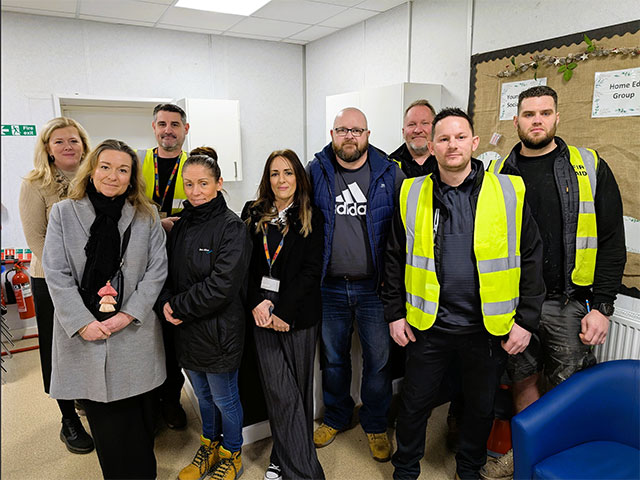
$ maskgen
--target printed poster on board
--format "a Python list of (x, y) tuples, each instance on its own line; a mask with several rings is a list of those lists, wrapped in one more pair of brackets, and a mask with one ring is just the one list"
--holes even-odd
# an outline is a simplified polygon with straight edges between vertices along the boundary
[(592, 105), (592, 118), (615, 117), (636, 116), (640, 116), (640, 68), (632, 68), (628, 69), (595, 73), (593, 104)]
[(500, 115), (499, 120), (512, 120), (517, 114), (518, 97), (521, 92), (534, 86), (547, 84), (547, 77), (534, 80), (528, 80), (505, 83), (502, 84), (500, 108)]

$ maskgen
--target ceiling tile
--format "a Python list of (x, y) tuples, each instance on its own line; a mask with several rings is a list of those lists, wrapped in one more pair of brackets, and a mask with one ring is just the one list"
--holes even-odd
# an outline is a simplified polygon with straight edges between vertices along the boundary
[(357, 8), (352, 8), (344, 12), (320, 23), (321, 26), (323, 26), (341, 29), (365, 20), (378, 14), (378, 12), (369, 10), (364, 10)]
[(339, 29), (326, 27), (316, 25), (309, 28), (290, 37), (292, 39), (303, 40), (308, 42), (313, 41), (330, 34), (335, 33)]
[(258, 35), (249, 34), (243, 33), (238, 33), (229, 31), (223, 32), (223, 36), (235, 37), (240, 38), (244, 38), (261, 40), (272, 41), (281, 41), (283, 37), (277, 37)]
[(308, 42), (304, 40), (300, 40), (289, 38), (287, 38), (282, 40), (282, 43), (287, 43), (301, 45), (306, 45)]
[(291, 36), (307, 28), (308, 25), (303, 24), (266, 19), (248, 17), (231, 28), (230, 31), (237, 33), (243, 33), (282, 38)]
[(358, 3), (358, 8), (366, 9), (370, 10), (374, 10), (378, 12), (383, 12), (401, 4), (406, 3), (406, 0), (366, 0), (359, 4)]
[(173, 4), (175, 0), (132, 0), (134, 1), (142, 3), (153, 3), (167, 5), (171, 5)]
[(223, 33), (221, 30), (208, 29), (204, 28), (192, 27), (179, 25), (157, 24), (156, 25), (157, 28), (180, 31), (198, 33), (210, 34), (219, 35)]
[(345, 10), (346, 7), (300, 0), (273, 0), (250, 16), (254, 17), (263, 18), (285, 21), (303, 23), (312, 25), (316, 24)]
[(159, 23), (161, 25), (166, 25), (183, 26), (201, 28), (224, 31), (228, 29), (246, 17), (238, 15), (234, 15), (219, 13), (194, 10), (185, 8), (173, 7), (162, 17)]
[(81, 0), (79, 12), (82, 15), (97, 17), (105, 17), (131, 20), (141, 22), (150, 22), (154, 23), (160, 18), (167, 8), (166, 6), (153, 3), (141, 2), (130, 0), (111, 0), (108, 2), (101, 2), (90, 0)]
[(79, 19), (95, 21), (99, 22), (121, 24), (126, 25), (130, 25), (150, 27), (154, 27), (154, 22), (142, 21), (125, 19), (121, 18), (115, 18), (102, 16), (84, 15), (80, 14), (78, 17)]
[(70, 13), (75, 14), (76, 10), (77, 2), (76, 0), (2, 0), (1, 4), (2, 10), (6, 7), (14, 7), (19, 8), (23, 11), (33, 10), (43, 10), (51, 12)]
[(308, 0), (317, 3), (324, 3), (349, 7), (352, 7), (357, 5), (363, 1), (364, 0)]

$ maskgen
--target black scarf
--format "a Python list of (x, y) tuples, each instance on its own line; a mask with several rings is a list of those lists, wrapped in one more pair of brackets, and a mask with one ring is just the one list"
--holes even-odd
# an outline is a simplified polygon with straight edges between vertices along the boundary
[(127, 192), (116, 197), (107, 197), (97, 191), (93, 183), (89, 182), (86, 189), (87, 195), (93, 206), (96, 214), (96, 218), (90, 228), (89, 238), (85, 247), (85, 252), (87, 259), (83, 274), (81, 287), (88, 292), (95, 293), (106, 284), (106, 281), (111, 279), (118, 269), (120, 258), (120, 236), (118, 228), (118, 222), (121, 216), (123, 207), (127, 197)]

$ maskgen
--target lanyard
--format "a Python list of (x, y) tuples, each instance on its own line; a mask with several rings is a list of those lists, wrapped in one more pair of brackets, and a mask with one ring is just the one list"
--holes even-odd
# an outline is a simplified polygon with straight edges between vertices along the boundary
[(268, 246), (266, 233), (263, 233), (263, 242), (265, 253), (266, 258), (269, 268), (269, 276), (271, 276), (272, 267), (276, 260), (282, 248), (284, 240), (284, 234), (272, 258), (270, 256)]
[(156, 147), (153, 151), (154, 159), (155, 186), (155, 194), (158, 199), (160, 199), (160, 206), (162, 207), (165, 199), (177, 172), (181, 158), (181, 154), (177, 159), (172, 172), (169, 178), (164, 194), (161, 199), (160, 195), (159, 180), (157, 154), (158, 150)]

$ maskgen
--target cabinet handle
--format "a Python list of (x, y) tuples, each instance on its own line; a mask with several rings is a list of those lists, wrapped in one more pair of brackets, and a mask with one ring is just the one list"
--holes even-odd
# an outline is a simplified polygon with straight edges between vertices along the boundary
[(237, 162), (234, 161), (234, 166), (235, 176), (236, 181), (238, 177), (237, 166)]

